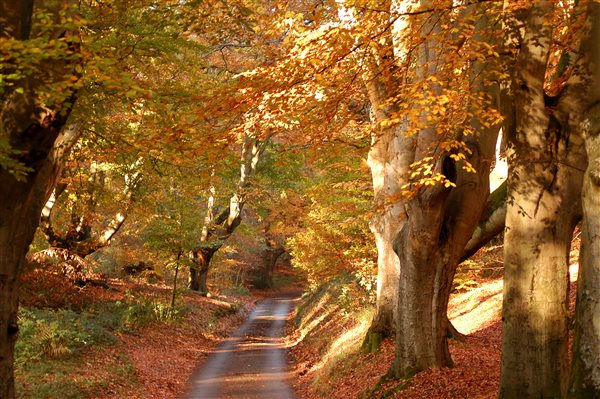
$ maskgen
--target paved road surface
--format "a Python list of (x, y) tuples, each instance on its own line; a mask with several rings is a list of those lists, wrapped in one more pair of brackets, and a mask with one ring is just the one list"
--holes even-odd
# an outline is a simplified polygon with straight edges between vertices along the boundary
[(291, 399), (296, 398), (289, 385), (292, 377), (288, 370), (287, 358), (283, 339), (285, 322), (299, 294), (290, 294), (263, 300), (259, 303), (244, 324), (229, 338), (224, 341), (209, 357), (204, 365), (191, 378), (186, 399), (220, 399), (233, 398), (256, 399), (260, 398)]

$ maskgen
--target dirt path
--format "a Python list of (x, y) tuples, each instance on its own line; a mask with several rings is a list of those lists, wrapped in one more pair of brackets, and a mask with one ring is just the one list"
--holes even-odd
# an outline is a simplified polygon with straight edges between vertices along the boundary
[(190, 380), (188, 392), (185, 399), (206, 399), (243, 398), (247, 399), (262, 398), (294, 399), (296, 398), (289, 384), (292, 377), (289, 370), (283, 335), (285, 323), (296, 299), (299, 297), (299, 293), (291, 293), (266, 299), (260, 302), (249, 316), (247, 321), (229, 338), (224, 341), (210, 356), (201, 368), (193, 374)]

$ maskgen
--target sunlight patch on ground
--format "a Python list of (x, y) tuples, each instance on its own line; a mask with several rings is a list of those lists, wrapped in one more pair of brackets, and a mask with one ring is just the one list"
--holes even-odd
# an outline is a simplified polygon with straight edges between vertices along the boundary
[(357, 324), (343, 333), (332, 343), (327, 352), (318, 363), (313, 366), (312, 370), (319, 370), (329, 364), (335, 364), (335, 358), (342, 358), (357, 350), (360, 347), (368, 329), (370, 324), (370, 320), (360, 320)]
[(502, 291), (503, 283), (502, 279), (499, 279), (481, 283), (479, 287), (465, 292), (454, 294), (450, 300), (448, 314), (449, 318), (458, 331), (464, 334), (471, 334), (489, 326), (498, 320), (502, 306)]
[(319, 328), (320, 324), (332, 314), (334, 309), (330, 308), (323, 312), (320, 316), (313, 319), (309, 323), (302, 327), (297, 335), (293, 341), (289, 342), (288, 346), (294, 346), (300, 343), (309, 334), (315, 329)]

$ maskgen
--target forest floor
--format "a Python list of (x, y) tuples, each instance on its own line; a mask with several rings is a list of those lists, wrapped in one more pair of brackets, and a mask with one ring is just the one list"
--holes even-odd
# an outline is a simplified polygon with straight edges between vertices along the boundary
[(20, 321), (20, 338), (17, 343), (16, 380), (19, 397), (31, 399), (54, 398), (96, 398), (100, 399), (135, 398), (171, 399), (181, 397), (194, 370), (205, 361), (208, 355), (221, 341), (242, 324), (258, 300), (274, 295), (278, 290), (249, 291), (242, 289), (218, 292), (209, 298), (184, 290), (178, 293), (175, 311), (170, 311), (170, 288), (162, 284), (151, 284), (136, 278), (106, 280), (107, 287), (88, 285), (81, 288), (55, 273), (38, 269), (25, 274), (22, 280)]
[[(456, 287), (449, 306), (449, 317), (453, 324), (465, 337), (463, 341), (450, 340), (450, 352), (457, 367), (430, 370), (420, 373), (409, 380), (399, 381), (387, 381), (381, 377), (389, 370), (394, 354), (394, 346), (391, 340), (384, 340), (378, 352), (366, 354), (360, 348), (370, 317), (353, 311), (345, 312), (336, 302), (324, 296), (304, 308), (300, 304), (295, 326), (289, 325), (289, 332), (296, 337), (290, 344), (298, 378), (295, 388), (298, 396), (303, 399), (338, 398), (456, 399), (474, 399), (497, 398), (501, 361), (502, 245), (496, 245), (486, 249), (461, 266), (455, 282)], [(574, 245), (571, 255), (571, 311), (574, 310), (577, 270), (578, 245)]]
[[(170, 288), (162, 284), (150, 284), (138, 278), (108, 279), (105, 287), (90, 285), (81, 287), (52, 272), (37, 270), (24, 274), (21, 289), (20, 337), (17, 343), (17, 388), (22, 398), (94, 398), (169, 399), (182, 397), (193, 372), (205, 362), (210, 352), (244, 322), (258, 300), (280, 294), (282, 290), (249, 291), (242, 289), (217, 292), (209, 299), (183, 289), (178, 293), (175, 311), (170, 310)], [(495, 245), (478, 254), (459, 268), (448, 314), (455, 327), (466, 336), (463, 342), (450, 340), (450, 350), (457, 367), (422, 372), (408, 381), (385, 381), (381, 379), (389, 369), (394, 353), (392, 340), (385, 340), (377, 353), (366, 354), (359, 348), (373, 313), (370, 307), (349, 295), (348, 285), (327, 286), (303, 299), (297, 309), (296, 322), (287, 325), (289, 351), (293, 362), (294, 390), (300, 399), (335, 398), (478, 398), (497, 398), (500, 369), (502, 284), (502, 245)], [(576, 281), (578, 248), (575, 244), (572, 254), (571, 280)], [(571, 283), (571, 305), (573, 310), (576, 287)]]

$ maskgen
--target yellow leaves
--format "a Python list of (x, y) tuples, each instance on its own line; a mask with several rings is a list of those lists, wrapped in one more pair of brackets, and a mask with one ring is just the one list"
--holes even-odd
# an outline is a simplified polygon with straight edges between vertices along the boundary
[(426, 177), (433, 175), (433, 169), (434, 165), (432, 163), (434, 159), (433, 157), (426, 157), (419, 161), (411, 164), (411, 169), (415, 169), (410, 175), (410, 179), (413, 180), (420, 175)]
[(465, 160), (463, 167), (464, 170), (471, 173), (477, 173), (472, 164), (466, 161)]
[[(454, 188), (456, 187), (455, 183), (451, 181), (442, 173), (435, 169), (439, 167), (436, 157), (428, 156), (410, 165), (411, 170), (410, 175), (409, 182), (403, 185), (402, 188), (408, 198), (417, 189), (431, 187), (441, 184), (446, 188)], [(464, 159), (464, 154), (451, 154), (450, 157), (456, 160)]]
[(490, 56), (497, 57), (501, 56), (499, 54), (492, 45), (485, 41), (481, 41), (479, 44), (485, 48), (486, 51), (487, 49), (487, 55)]

